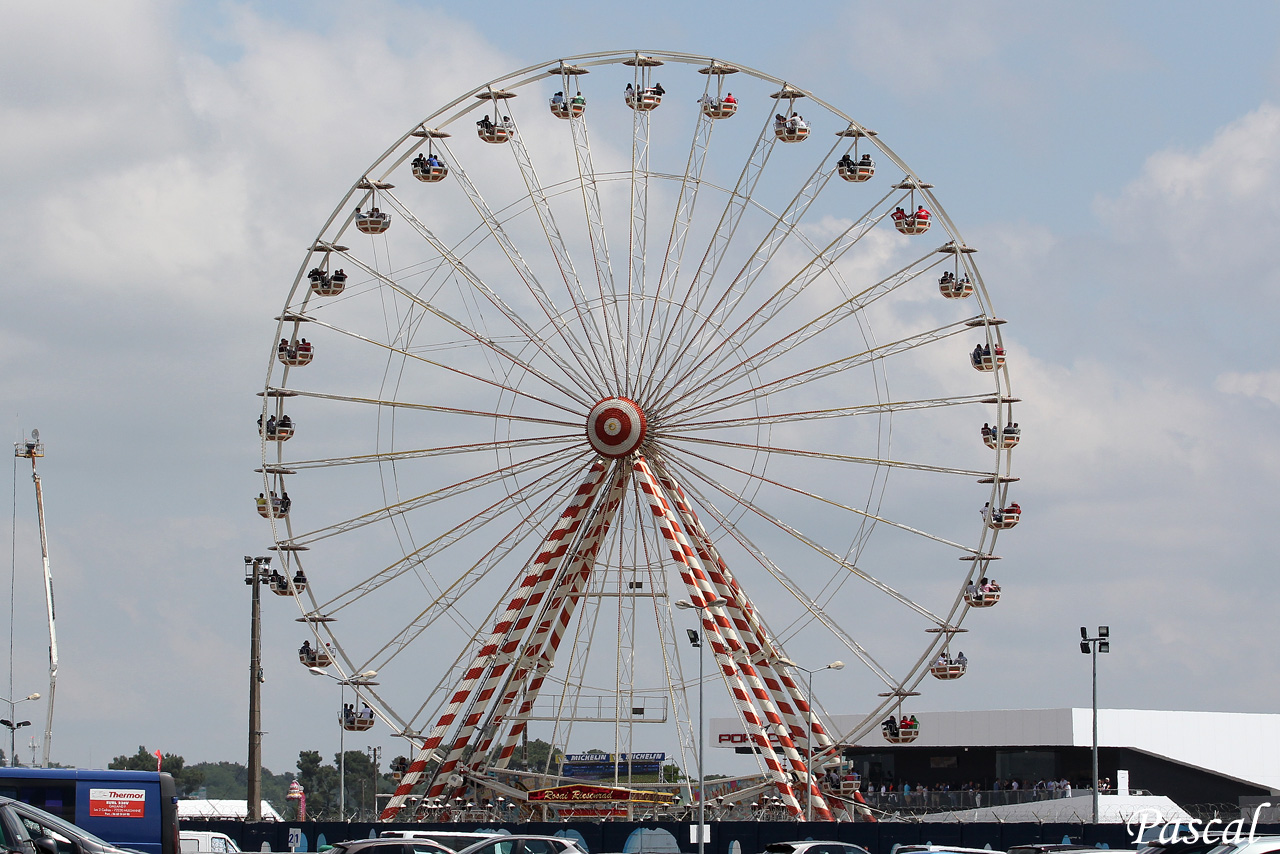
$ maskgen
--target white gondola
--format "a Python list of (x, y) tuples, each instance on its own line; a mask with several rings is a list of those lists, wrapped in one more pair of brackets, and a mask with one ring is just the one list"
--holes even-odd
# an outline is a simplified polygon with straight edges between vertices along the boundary
[(1014, 447), (1020, 442), (1020, 428), (1015, 425), (1009, 425), (1004, 428), (996, 429), (989, 429), (983, 436), (984, 442), (988, 448), (995, 450), (1006, 450)]
[(269, 589), (277, 595), (286, 596), (303, 593), (307, 586), (307, 581), (303, 573), (299, 572), (292, 578), (292, 586), (288, 577), (282, 574), (273, 573), (268, 582)]
[(257, 512), (264, 518), (276, 518), (280, 519), (287, 518), (290, 506), (288, 502), (284, 502), (272, 492), (269, 498), (260, 494), (256, 502)]
[(1021, 508), (1015, 503), (1005, 508), (991, 513), (988, 522), (988, 527), (993, 530), (1005, 530), (1010, 529), (1016, 526), (1020, 520)]
[(661, 95), (653, 87), (639, 90), (638, 96), (635, 89), (627, 89), (624, 94), (624, 100), (628, 107), (638, 111), (650, 111), (655, 109), (661, 104)]
[(931, 225), (931, 218), (927, 211), (922, 210), (917, 213), (894, 217), (894, 225), (899, 232), (905, 235), (917, 235), (925, 233)]
[(971, 364), (976, 370), (986, 372), (993, 371), (1005, 365), (1005, 352), (1003, 347), (998, 346), (993, 349), (989, 348), (976, 349), (970, 353)]
[(355, 227), (364, 234), (376, 235), (387, 231), (391, 222), (391, 215), (374, 207), (368, 213), (356, 213), (355, 218)]
[(323, 668), (332, 665), (334, 660), (330, 651), (326, 648), (317, 648), (313, 649), (309, 647), (299, 650), (299, 659), (302, 664), (307, 667), (314, 667)]
[(803, 141), (809, 137), (810, 130), (807, 124), (803, 123), (791, 123), (787, 123), (775, 124), (775, 135), (777, 139), (785, 143), (794, 143)]
[(974, 288), (968, 276), (958, 279), (949, 272), (939, 279), (939, 290), (943, 297), (950, 299), (960, 299), (970, 297), (974, 292)]
[(344, 730), (359, 732), (366, 731), (372, 728), (374, 721), (373, 717), (368, 717), (355, 714), (346, 714), (340, 711), (339, 718), (342, 726)]
[(311, 291), (319, 296), (334, 296), (343, 292), (348, 276), (341, 269), (332, 274), (316, 269), (308, 275)]
[(430, 163), (425, 159), (416, 158), (412, 163), (412, 175), (421, 182), (432, 183), (444, 180), (448, 174), (448, 166), (442, 162)]
[(999, 602), (1001, 595), (1001, 589), (999, 585), (992, 582), (980, 587), (975, 586), (972, 590), (967, 590), (964, 597), (967, 604), (973, 608), (982, 608), (991, 607)]
[(477, 132), (480, 139), (488, 143), (495, 144), (501, 144), (509, 141), (514, 130), (500, 123), (487, 122), (487, 123), (477, 125)]
[(857, 161), (849, 160), (842, 160), (838, 162), (838, 175), (844, 180), (850, 182), (865, 182), (874, 176), (875, 164), (868, 156)]
[(892, 729), (885, 725), (882, 725), (882, 733), (886, 741), (893, 744), (905, 744), (913, 742), (919, 737), (919, 726), (918, 722), (911, 721), (907, 726), (897, 725)]
[(582, 116), (585, 111), (585, 98), (579, 94), (572, 98), (554, 97), (549, 101), (550, 111), (555, 117), (566, 120)]
[(298, 367), (310, 364), (314, 354), (312, 344), (304, 339), (301, 341), (289, 342), (286, 347), (277, 349), (277, 355), (280, 362), (291, 367)]
[(935, 678), (942, 680), (952, 680), (957, 679), (964, 675), (967, 669), (967, 664), (948, 659), (945, 661), (936, 661), (930, 667), (930, 674)]
[(701, 110), (703, 114), (712, 119), (722, 119), (731, 117), (737, 113), (737, 101), (727, 101), (723, 99), (708, 98), (702, 102)]

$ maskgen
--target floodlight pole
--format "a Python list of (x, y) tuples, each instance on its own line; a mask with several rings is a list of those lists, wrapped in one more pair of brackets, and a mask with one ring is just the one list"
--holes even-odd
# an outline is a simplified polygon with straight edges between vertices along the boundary
[(697, 838), (697, 854), (704, 854), (705, 804), (705, 786), (704, 763), (705, 744), (704, 731), (704, 687), (702, 637), (706, 611), (710, 608), (726, 605), (728, 601), (720, 597), (715, 597), (698, 606), (687, 600), (681, 600), (675, 603), (675, 607), (684, 610), (691, 609), (697, 611), (699, 618), (699, 630), (696, 634), (690, 631), (690, 643), (698, 649), (699, 676), (698, 681), (698, 788)]
[(1097, 689), (1097, 656), (1099, 652), (1109, 653), (1109, 626), (1098, 626), (1098, 636), (1090, 638), (1086, 627), (1080, 627), (1081, 636), (1080, 649), (1082, 653), (1090, 654), (1092, 659), (1092, 820), (1095, 825), (1099, 822), (1100, 807), (1099, 786), (1098, 712)]

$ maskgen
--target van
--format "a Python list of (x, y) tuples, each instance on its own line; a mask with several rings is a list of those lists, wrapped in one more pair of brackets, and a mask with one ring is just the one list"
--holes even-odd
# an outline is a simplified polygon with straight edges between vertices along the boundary
[(180, 830), (180, 848), (181, 854), (205, 854), (210, 851), (216, 854), (238, 854), (241, 850), (236, 842), (224, 833), (203, 831)]

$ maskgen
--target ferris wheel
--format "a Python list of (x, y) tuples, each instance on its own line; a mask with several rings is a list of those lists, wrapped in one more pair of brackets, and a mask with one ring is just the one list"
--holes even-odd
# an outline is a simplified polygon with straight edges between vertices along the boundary
[[(963, 675), (968, 662), (952, 648), (968, 611), (997, 604), (1002, 591), (988, 570), (999, 533), (1018, 524), (1021, 508), (1010, 499), (1012, 451), (1020, 439), (1000, 326), (973, 254), (928, 184), (872, 130), (793, 82), (707, 56), (629, 51), (581, 55), (532, 66), (481, 84), (415, 124), (355, 179), (306, 252), (276, 325), (260, 416), (262, 490), (257, 501), (281, 559), (270, 589), (297, 601), (308, 635), (301, 662), (333, 669), (359, 692), (363, 711), (344, 709), (343, 727), (365, 730), (377, 719), (410, 742), (400, 787), (382, 816), (395, 817), (416, 790), (437, 802), (514, 765), (531, 734), (564, 751), (602, 745), (620, 755), (662, 749), (688, 769), (698, 748), (690, 696), (700, 685), (686, 639), (704, 641), (763, 779), (788, 815), (830, 818), (843, 807), (807, 768), (860, 738), (905, 743), (919, 736), (908, 698)], [(825, 691), (866, 715), (839, 729), (808, 689), (818, 664), (838, 657), (851, 664)]]

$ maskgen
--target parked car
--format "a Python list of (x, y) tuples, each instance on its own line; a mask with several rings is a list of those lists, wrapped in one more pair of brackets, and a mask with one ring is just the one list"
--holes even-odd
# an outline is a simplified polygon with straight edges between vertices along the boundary
[(424, 839), (437, 843), (457, 852), (478, 842), (503, 835), (496, 833), (447, 831), (441, 830), (389, 830), (379, 833), (379, 838), (388, 839)]
[(527, 835), (504, 835), (478, 842), (464, 849), (456, 854), (588, 854), (572, 840), (564, 837)]
[[(1267, 836), (1257, 836), (1252, 839), (1244, 839), (1237, 843), (1226, 843), (1214, 849), (1215, 854), (1275, 854), (1280, 851), (1280, 836), (1269, 835)], [(1244, 826), (1248, 827), (1247, 820)]]
[(765, 854), (870, 854), (867, 850), (857, 845), (836, 841), (806, 840), (802, 841), (769, 843), (764, 849)]
[(240, 850), (237, 843), (225, 834), (216, 832), (180, 830), (180, 848), (181, 854), (233, 854), (239, 854)]
[(3, 848), (28, 854), (131, 854), (48, 812), (20, 801), (0, 796), (0, 831), (3, 835)]
[(375, 838), (354, 840), (337, 843), (329, 850), (330, 854), (455, 854), (454, 850), (436, 842), (426, 839)]
[(894, 854), (1004, 854), (1004, 852), (955, 846), (935, 845), (901, 845), (896, 847)]

